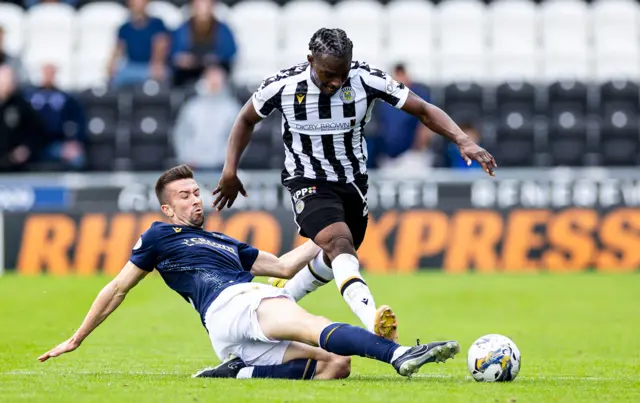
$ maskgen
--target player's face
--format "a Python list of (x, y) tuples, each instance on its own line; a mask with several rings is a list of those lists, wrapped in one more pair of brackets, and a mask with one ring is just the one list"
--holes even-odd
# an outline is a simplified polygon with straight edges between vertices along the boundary
[(334, 95), (342, 86), (348, 78), (351, 66), (351, 56), (343, 58), (339, 58), (329, 55), (317, 54), (314, 56), (308, 56), (308, 60), (312, 68), (312, 76), (315, 82), (323, 93), (330, 96)]
[(180, 224), (201, 227), (204, 222), (204, 218), (203, 203), (200, 194), (200, 189), (194, 179), (183, 179), (169, 184), (166, 188), (169, 204), (162, 207), (163, 211), (170, 217), (171, 221)]

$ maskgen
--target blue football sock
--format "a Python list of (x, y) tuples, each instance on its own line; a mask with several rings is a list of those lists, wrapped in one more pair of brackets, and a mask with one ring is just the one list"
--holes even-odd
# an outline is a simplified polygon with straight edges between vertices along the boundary
[(372, 333), (362, 328), (342, 323), (332, 323), (323, 329), (320, 338), (320, 347), (329, 352), (344, 356), (350, 356), (354, 355), (376, 359), (390, 364), (394, 351), (400, 346), (394, 342), (383, 338)]
[(312, 379), (315, 374), (317, 361), (310, 359), (296, 359), (283, 364), (277, 365), (254, 366), (253, 369), (252, 378), (272, 378), (283, 379), (306, 380)]

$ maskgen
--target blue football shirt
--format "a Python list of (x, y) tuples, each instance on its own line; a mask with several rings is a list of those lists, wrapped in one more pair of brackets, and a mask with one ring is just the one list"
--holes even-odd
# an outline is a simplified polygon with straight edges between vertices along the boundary
[(251, 282), (254, 278), (250, 270), (258, 255), (258, 250), (246, 244), (220, 233), (210, 232), (198, 227), (175, 225), (155, 221), (151, 226), (140, 238), (133, 248), (130, 261), (143, 270), (150, 271), (157, 269), (167, 285), (192, 304), (199, 314), (203, 323), (206, 311), (209, 306), (223, 290), (232, 285)]

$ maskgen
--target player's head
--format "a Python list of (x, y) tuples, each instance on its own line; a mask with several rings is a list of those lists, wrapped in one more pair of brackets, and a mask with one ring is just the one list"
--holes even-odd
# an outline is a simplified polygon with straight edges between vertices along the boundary
[(200, 194), (200, 190), (194, 178), (193, 171), (186, 165), (181, 165), (170, 169), (162, 174), (156, 183), (155, 192), (164, 214), (169, 218), (172, 223), (200, 227), (204, 224), (204, 217), (203, 204)]
[(322, 92), (328, 95), (333, 95), (340, 89), (348, 77), (351, 66), (353, 44), (343, 29), (334, 29), (322, 28), (314, 33), (309, 43), (309, 49), (311, 53), (307, 58), (311, 66), (312, 77)]

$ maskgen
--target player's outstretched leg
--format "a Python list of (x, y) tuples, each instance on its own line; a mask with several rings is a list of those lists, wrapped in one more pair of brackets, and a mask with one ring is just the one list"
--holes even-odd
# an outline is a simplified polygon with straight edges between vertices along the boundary
[(422, 365), (433, 362), (443, 362), (455, 356), (460, 350), (459, 344), (455, 341), (432, 342), (427, 344), (410, 347), (404, 346), (371, 333), (364, 329), (341, 323), (334, 323), (325, 318), (312, 315), (290, 300), (283, 298), (264, 299), (257, 310), (258, 321), (261, 329), (265, 336), (273, 340), (291, 340), (317, 346), (331, 353), (343, 356), (351, 356), (356, 355), (377, 360), (391, 364), (400, 375), (409, 376), (417, 372)]
[(320, 251), (312, 261), (289, 280), (274, 278), (269, 278), (269, 283), (274, 286), (280, 288), (284, 288), (287, 293), (293, 297), (295, 301), (299, 301), (305, 296), (334, 279), (334, 275), (332, 269), (325, 264), (324, 259), (324, 252)]
[(360, 273), (360, 267), (351, 231), (345, 222), (338, 222), (328, 226), (319, 232), (314, 239), (315, 243), (323, 249), (325, 255), (331, 262), (331, 266), (338, 289), (347, 303), (368, 330), (389, 340), (397, 341), (397, 320), (391, 308), (385, 305), (376, 308), (375, 300), (369, 288)]
[(292, 342), (287, 348), (282, 364), (274, 365), (248, 365), (238, 357), (232, 356), (214, 368), (207, 368), (197, 373), (192, 377), (207, 378), (235, 378), (239, 379), (258, 378), (304, 380), (346, 379), (350, 374), (350, 357), (339, 356), (328, 352), (319, 348), (296, 342)]

